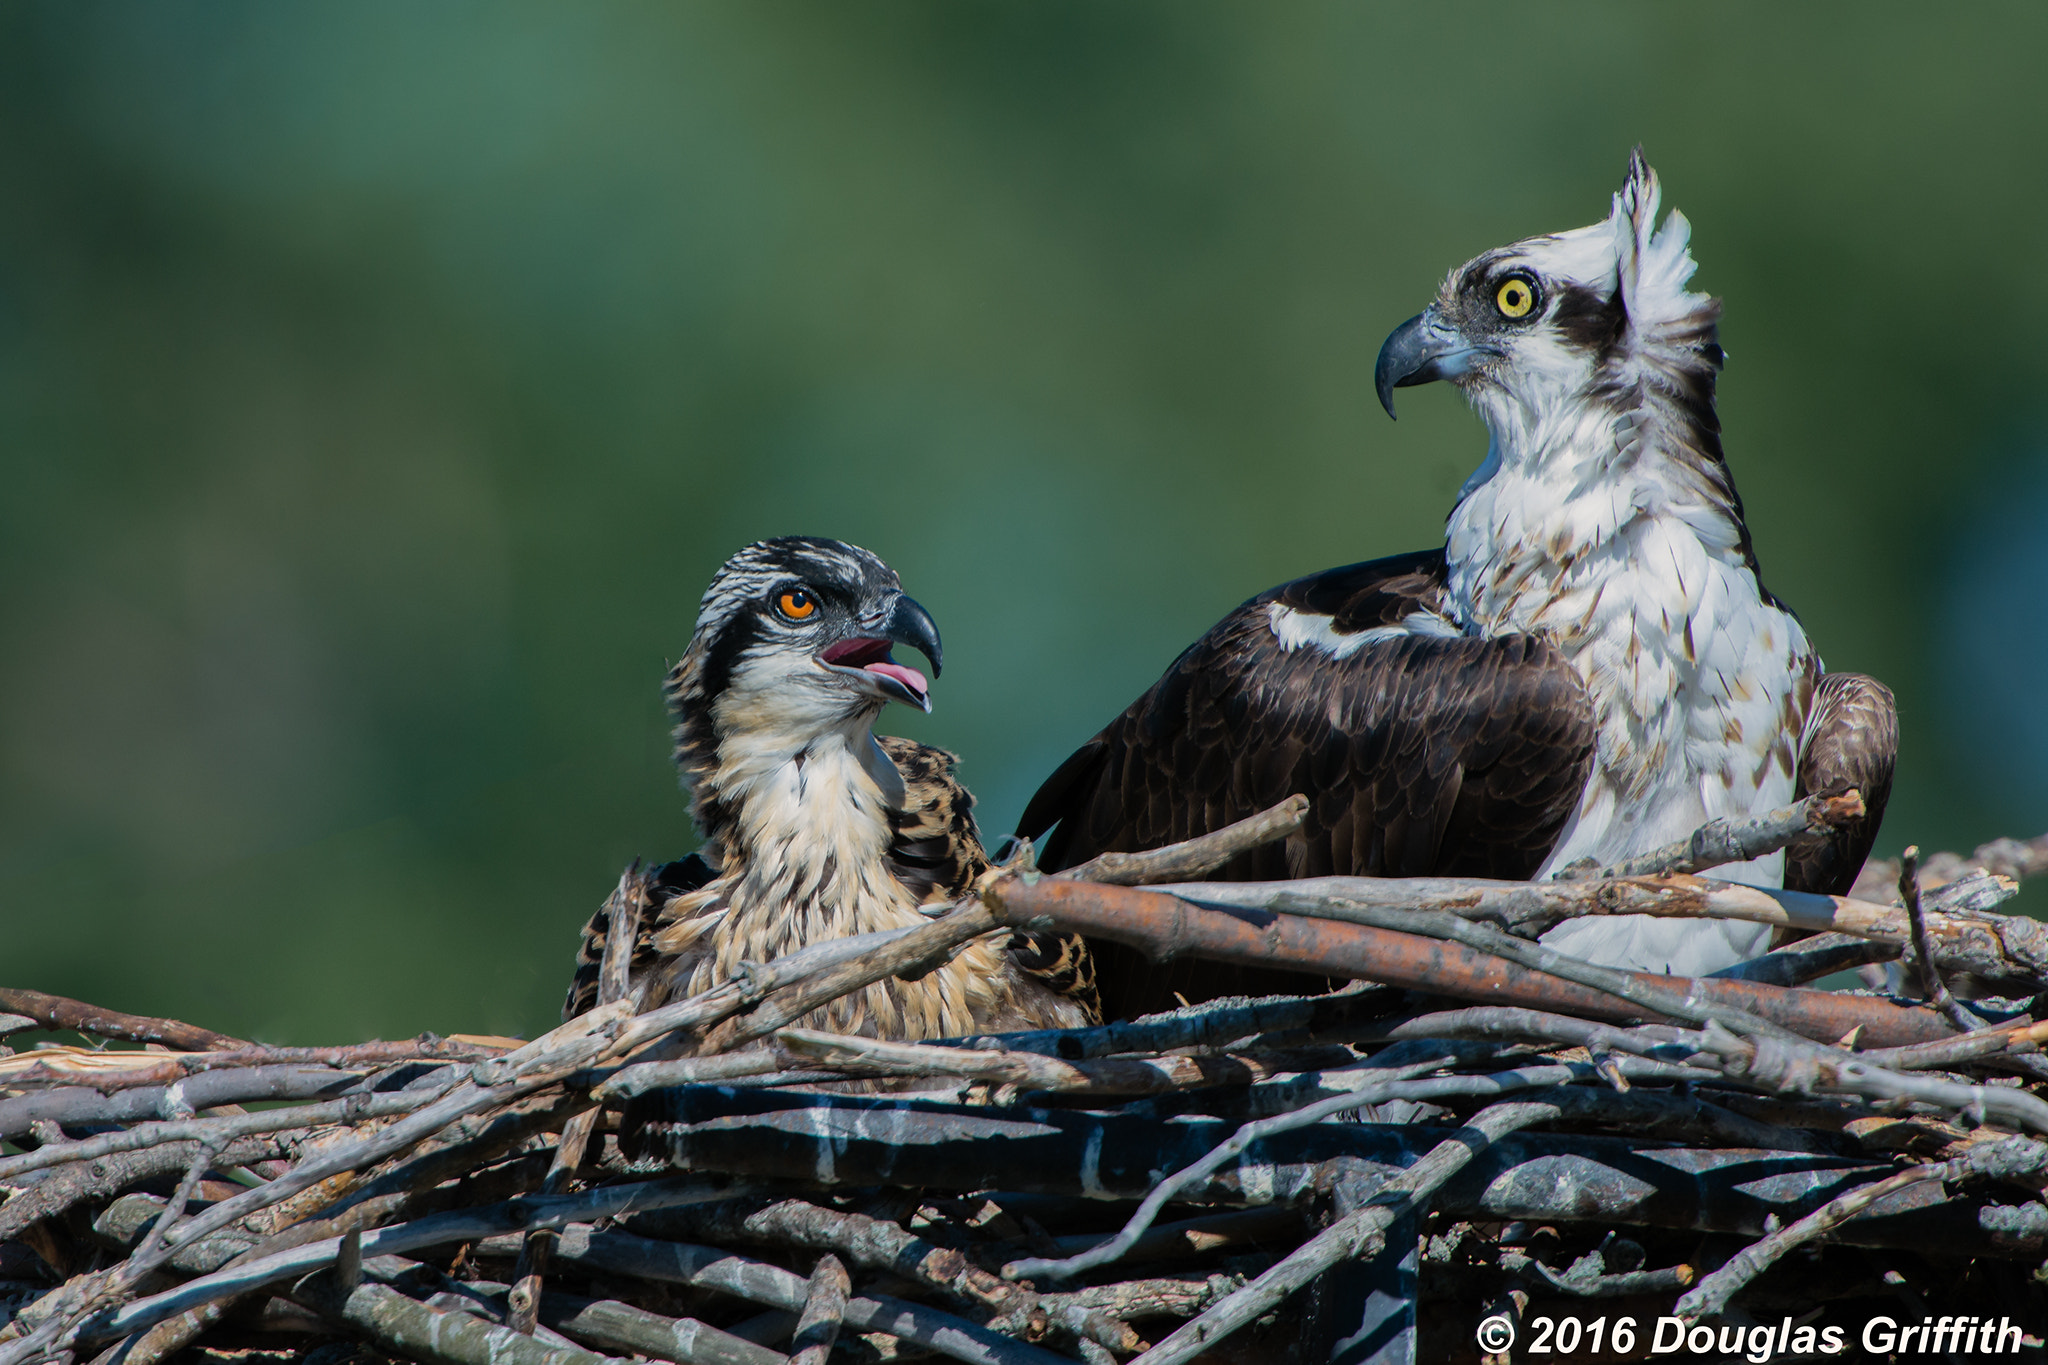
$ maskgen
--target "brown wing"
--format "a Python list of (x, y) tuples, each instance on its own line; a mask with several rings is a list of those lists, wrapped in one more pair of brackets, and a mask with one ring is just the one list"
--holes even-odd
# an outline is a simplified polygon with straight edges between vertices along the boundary
[[(929, 905), (967, 896), (991, 866), (972, 814), (975, 799), (955, 775), (956, 757), (947, 751), (896, 737), (878, 737), (878, 743), (903, 775), (906, 794), (886, 860), (893, 874)], [(1092, 1017), (1100, 1019), (1092, 957), (1080, 936), (1017, 933), (1008, 944), (1008, 956), (1020, 972), (1060, 996), (1075, 1000)]]
[(1788, 889), (1839, 895), (1850, 892), (1875, 842), (1892, 785), (1898, 742), (1897, 712), (1892, 692), (1874, 678), (1854, 673), (1828, 673), (1819, 684), (1798, 767), (1798, 797), (1841, 794), (1853, 788), (1861, 792), (1867, 815), (1835, 830), (1829, 838), (1788, 849), (1784, 883)]
[[(1529, 877), (1540, 865), (1581, 795), (1594, 751), (1593, 708), (1576, 674), (1554, 649), (1531, 637), (1475, 638), (1413, 634), (1361, 646), (1343, 659), (1313, 643), (1283, 650), (1269, 622), (1273, 603), (1328, 617), (1336, 638), (1395, 623), (1440, 603), (1444, 556), (1437, 550), (1333, 570), (1254, 597), (1183, 654), (1153, 688), (1060, 767), (1032, 799), (1019, 826), (1025, 837), (1045, 835), (1041, 864), (1055, 871), (1106, 851), (1137, 851), (1193, 837), (1258, 812), (1300, 791), (1312, 798), (1308, 820), (1289, 840), (1239, 857), (1216, 875), (1235, 879), (1272, 879), (1337, 874)], [(1301, 992), (1313, 978), (1186, 961), (1156, 967), (1131, 950), (1095, 942), (1106, 1017), (1120, 1017), (1231, 993)]]

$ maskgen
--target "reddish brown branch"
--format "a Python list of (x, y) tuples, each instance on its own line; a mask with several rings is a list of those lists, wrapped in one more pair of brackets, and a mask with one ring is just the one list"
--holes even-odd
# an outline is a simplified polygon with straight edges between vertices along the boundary
[(157, 1044), (188, 1051), (249, 1049), (253, 1044), (176, 1020), (126, 1014), (67, 998), (26, 989), (0, 987), (0, 1011), (26, 1016), (51, 1029), (70, 1030), (106, 1038)]
[[(1043, 879), (1033, 884), (1007, 880), (990, 893), (1008, 924), (1043, 922), (1060, 931), (1113, 939), (1161, 959), (1184, 954), (1225, 962), (1376, 981), (1433, 994), (1626, 1023), (1656, 1020), (1659, 1014), (1602, 991), (1536, 972), (1460, 944), (1356, 924), (1286, 915), (1210, 911), (1153, 891)], [(1625, 973), (1644, 988), (1688, 1000), (1740, 1009), (1805, 1038), (1832, 1042), (1860, 1026), (1862, 1042), (1883, 1048), (1935, 1041), (1952, 1035), (1952, 1028), (1934, 1012), (1870, 998), (1736, 981)]]

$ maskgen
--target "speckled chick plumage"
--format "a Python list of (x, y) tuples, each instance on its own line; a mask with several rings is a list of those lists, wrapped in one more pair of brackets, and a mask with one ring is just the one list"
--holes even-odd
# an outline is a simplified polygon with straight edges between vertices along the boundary
[[(886, 563), (859, 547), (820, 538), (787, 537), (747, 546), (722, 567), (704, 596), (692, 641), (664, 684), (674, 723), (675, 758), (703, 839), (694, 884), (665, 902), (649, 927), (646, 1006), (711, 989), (730, 978), (742, 962), (765, 962), (817, 941), (922, 924), (928, 907), (964, 894), (988, 867), (971, 814), (972, 798), (954, 777), (952, 755), (905, 740), (877, 740), (871, 728), (888, 699), (923, 704), (922, 679), (878, 648), (885, 642), (910, 643), (939, 664), (937, 632)], [(815, 1011), (805, 1026), (900, 1040), (1087, 1022), (1087, 1006), (1019, 966), (1001, 937), (970, 942), (948, 963), (913, 982), (881, 981)], [(798, 593), (809, 611), (796, 620), (780, 607)]]

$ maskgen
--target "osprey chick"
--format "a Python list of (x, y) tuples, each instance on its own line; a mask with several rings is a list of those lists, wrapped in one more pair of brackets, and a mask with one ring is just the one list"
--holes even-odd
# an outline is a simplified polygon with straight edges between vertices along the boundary
[[(1675, 211), (1658, 229), (1659, 184), (1638, 150), (1606, 221), (1487, 252), (1449, 273), (1433, 304), (1387, 339), (1374, 377), (1391, 416), (1393, 388), (1442, 380), (1460, 387), (1489, 429), (1489, 450), (1449, 514), (1445, 548), (1316, 574), (1253, 598), (1192, 646), (1154, 688), (1053, 774), (1028, 806), (1019, 832), (1035, 836), (1059, 821), (1041, 861), (1054, 869), (1110, 849), (1139, 849), (1202, 833), (1302, 790), (1313, 799), (1310, 821), (1284, 848), (1239, 863), (1240, 877), (1338, 874), (1544, 877), (1585, 857), (1606, 865), (1683, 837), (1712, 817), (1747, 818), (1810, 793), (1862, 789), (1869, 817), (1792, 862), (1795, 889), (1845, 891), (1869, 851), (1891, 782), (1897, 723), (1889, 691), (1860, 675), (1826, 675), (1797, 618), (1763, 587), (1714, 413), (1719, 303), (1689, 290), (1688, 224)], [(1695, 976), (1752, 956), (1770, 935), (1761, 925), (1634, 918), (1591, 918), (1558, 927), (1545, 942), (1598, 962)], [(1110, 1011), (1151, 1006), (1184, 983), (1123, 957)], [(1776, 887), (1787, 865), (1775, 854), (1714, 875)], [(1270, 980), (1224, 988), (1276, 989)]]
[[(890, 700), (930, 710), (925, 677), (890, 657), (893, 643), (916, 648), (939, 674), (942, 646), (935, 623), (879, 557), (842, 541), (786, 536), (749, 545), (723, 565), (706, 592), (691, 643), (666, 680), (678, 764), (705, 842), (696, 855), (660, 870), (655, 888), (668, 899), (643, 931), (635, 965), (643, 1009), (714, 988), (746, 961), (765, 962), (817, 941), (923, 924), (925, 907), (966, 895), (989, 866), (970, 813), (974, 798), (953, 778), (953, 755), (903, 739), (876, 739), (871, 726)], [(1092, 987), (1080, 941), (1019, 937), (1008, 944), (972, 941), (948, 963), (915, 981), (884, 980), (813, 1012), (804, 1025), (849, 1034), (908, 1039), (1094, 1022)], [(607, 925), (602, 911), (589, 923), (565, 1018), (589, 1008)]]

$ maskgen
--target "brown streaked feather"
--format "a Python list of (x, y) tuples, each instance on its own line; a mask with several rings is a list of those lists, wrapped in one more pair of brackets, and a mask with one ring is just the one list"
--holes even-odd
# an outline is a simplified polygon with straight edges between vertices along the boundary
[[(561, 1014), (565, 1022), (591, 1010), (597, 1002), (602, 961), (610, 928), (610, 900), (586, 922), (581, 934), (574, 973)], [(694, 853), (656, 869), (649, 881), (648, 893), (654, 907), (659, 908), (680, 895), (700, 889), (715, 877), (716, 872), (701, 854)], [(630, 974), (633, 979), (639, 980), (660, 956), (651, 941), (659, 926), (657, 914), (643, 914), (636, 936)]]
[(1851, 673), (1827, 673), (1820, 679), (1798, 769), (1797, 797), (1841, 794), (1856, 788), (1861, 794), (1867, 814), (1834, 830), (1827, 838), (1793, 846), (1787, 853), (1784, 882), (1787, 889), (1845, 896), (1854, 884), (1876, 840), (1893, 781), (1899, 734), (1896, 703), (1890, 690), (1872, 677)]
[[(974, 797), (955, 776), (957, 757), (948, 751), (893, 736), (876, 740), (905, 778), (904, 810), (895, 818), (896, 833), (887, 857), (894, 876), (918, 891), (922, 904), (944, 903), (971, 894), (980, 878), (992, 868), (972, 813)], [(1006, 955), (1019, 972), (1080, 1005), (1093, 1023), (1101, 1020), (1093, 963), (1086, 943), (1081, 937), (1019, 932), (1010, 939)]]
[[(878, 736), (876, 741), (904, 777), (904, 809), (892, 813), (893, 837), (885, 858), (891, 874), (914, 893), (921, 904), (941, 904), (969, 895), (990, 867), (972, 812), (975, 798), (955, 776), (956, 757), (947, 751), (896, 737)], [(1007, 957), (1019, 973), (1072, 1005), (1050, 1004), (1066, 1025), (1100, 1022), (1092, 960), (1081, 937), (1018, 933), (1007, 944)], [(583, 928), (574, 977), (562, 1012), (565, 1020), (586, 1012), (596, 1004), (598, 979), (609, 925), (609, 912), (602, 906)], [(718, 873), (701, 855), (694, 854), (659, 869), (651, 889), (658, 908), (705, 887)], [(662, 913), (645, 916), (636, 941), (632, 976), (640, 980), (662, 957), (652, 941), (665, 922)]]
[[(1311, 646), (1283, 651), (1269, 624), (1270, 603), (1329, 614), (1339, 634), (1397, 623), (1415, 611), (1435, 609), (1445, 568), (1441, 550), (1348, 566), (1284, 585), (1245, 603), (1182, 655), (1156, 685), (1057, 770), (1028, 805), (1019, 833), (1034, 837), (1057, 825), (1043, 846), (1042, 865), (1055, 871), (1107, 851), (1139, 851), (1204, 834), (1303, 792), (1312, 800), (1308, 820), (1286, 841), (1244, 854), (1213, 875), (1225, 879), (1276, 879), (1331, 875), (1457, 875), (1521, 879), (1537, 871), (1581, 796), (1596, 742), (1591, 704), (1577, 674), (1554, 648), (1528, 635), (1483, 638), (1416, 635), (1366, 646), (1345, 660)], [(1190, 961), (1154, 966), (1130, 949), (1095, 943), (1106, 1019), (1223, 995), (1312, 990), (1315, 979)]]

